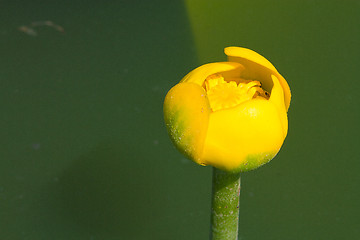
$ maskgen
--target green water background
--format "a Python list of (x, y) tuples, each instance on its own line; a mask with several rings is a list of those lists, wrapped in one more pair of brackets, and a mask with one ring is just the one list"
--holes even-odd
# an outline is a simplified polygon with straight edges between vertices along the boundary
[[(240, 239), (356, 239), (360, 238), (359, 143), (359, 107), (360, 1), (325, 1), (315, 0), (293, 1), (224, 1), (223, 7), (214, 7), (211, 0), (205, 7), (209, 15), (217, 16), (208, 27), (208, 58), (199, 60), (185, 6), (182, 1), (76, 1), (0, 1), (0, 124), (0, 240), (80, 239), (207, 239), (209, 234), (211, 177), (211, 168), (198, 166), (182, 157), (173, 147), (167, 135), (162, 118), (162, 102), (167, 91), (192, 69), (207, 62), (224, 60), (223, 47), (235, 45), (251, 48), (266, 56), (289, 82), (293, 96), (289, 113), (289, 133), (282, 150), (274, 160), (260, 169), (242, 175), (240, 214)], [(20, 26), (49, 19), (64, 28), (65, 34), (46, 26), (38, 27), (36, 37), (17, 30)]]

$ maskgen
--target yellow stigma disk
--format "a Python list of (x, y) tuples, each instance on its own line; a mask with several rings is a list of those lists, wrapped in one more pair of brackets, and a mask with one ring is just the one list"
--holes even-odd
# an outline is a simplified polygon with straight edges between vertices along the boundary
[(205, 90), (206, 90), (212, 111), (216, 111), (220, 110), (234, 107), (244, 102), (252, 99), (259, 96), (269, 99), (269, 94), (261, 88), (261, 84), (259, 81), (255, 81), (240, 79), (236, 79), (228, 81), (225, 81), (224, 77), (218, 74), (216, 74), (208, 77), (205, 82)]

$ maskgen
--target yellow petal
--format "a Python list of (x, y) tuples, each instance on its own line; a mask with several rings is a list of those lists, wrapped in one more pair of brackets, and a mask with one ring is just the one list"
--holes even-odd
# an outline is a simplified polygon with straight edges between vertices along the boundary
[(283, 128), (284, 138), (286, 137), (288, 129), (287, 109), (284, 108), (285, 104), (284, 102), (285, 100), (283, 96), (284, 96), (284, 92), (282, 87), (280, 84), (279, 80), (275, 75), (271, 75), (271, 77), (273, 81), (273, 86), (269, 100), (271, 102), (277, 107), (278, 112)]
[(227, 56), (229, 62), (237, 62), (243, 65), (245, 69), (242, 73), (242, 77), (249, 79), (258, 80), (262, 82), (265, 90), (269, 91), (272, 87), (272, 83), (271, 74), (275, 75), (278, 78), (284, 92), (285, 106), (287, 111), (290, 105), (291, 95), (289, 86), (285, 79), (281, 76), (273, 65), (265, 58), (259, 54), (249, 49), (238, 47), (227, 47), (224, 51)]
[(199, 164), (203, 164), (200, 160), (200, 156), (202, 152), (207, 129), (208, 125), (209, 115), (211, 111), (205, 90), (200, 86), (194, 83), (184, 82), (176, 85), (170, 90), (166, 96), (164, 104), (164, 118), (167, 129), (171, 139), (176, 147), (189, 158)]
[[(237, 58), (237, 57), (246, 59), (253, 62), (257, 63), (273, 71), (277, 71), (275, 67), (264, 57), (252, 50), (246, 48), (238, 47), (228, 47), (224, 49), (225, 54), (229, 57), (229, 61), (232, 62), (232, 58)], [(238, 61), (233, 61), (235, 62), (237, 62)]]
[(202, 157), (202, 161), (207, 165), (211, 165), (226, 171), (247, 171), (259, 167), (272, 159), (280, 149), (284, 139), (283, 128), (277, 108), (272, 102), (262, 98), (258, 98), (243, 103), (236, 107), (215, 112), (210, 114), (209, 124)]
[(182, 82), (190, 82), (195, 83), (201, 86), (204, 86), (204, 82), (206, 78), (214, 74), (220, 74), (224, 77), (235, 77), (239, 76), (241, 72), (244, 68), (241, 64), (234, 62), (217, 62), (215, 63), (211, 63), (203, 65), (195, 69), (186, 75), (181, 81)]

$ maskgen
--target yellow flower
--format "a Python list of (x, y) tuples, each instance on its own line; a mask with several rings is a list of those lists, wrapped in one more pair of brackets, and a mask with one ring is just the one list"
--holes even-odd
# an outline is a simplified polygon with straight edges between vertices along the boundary
[(286, 81), (269, 61), (254, 51), (245, 48), (235, 47), (227, 47), (224, 52), (228, 57), (228, 62), (221, 62), (205, 64), (192, 71), (167, 93), (164, 104), (164, 118), (170, 137), (177, 148), (190, 159), (201, 165), (210, 165), (226, 171), (235, 172), (252, 170), (270, 161), (279, 151), (287, 134), (288, 126), (287, 113), (290, 103), (291, 96), (289, 87)]

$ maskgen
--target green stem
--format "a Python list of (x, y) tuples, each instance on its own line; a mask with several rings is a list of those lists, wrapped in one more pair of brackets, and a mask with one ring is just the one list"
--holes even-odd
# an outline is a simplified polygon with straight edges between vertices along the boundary
[(215, 240), (238, 240), (239, 211), (240, 189), (240, 173), (228, 173), (218, 169), (213, 168), (213, 180), (212, 195), (211, 218), (211, 235), (210, 239)]

